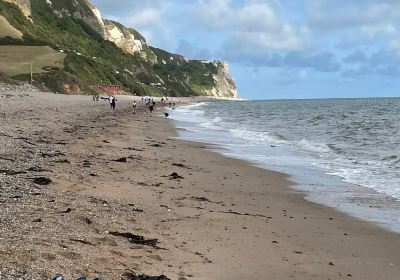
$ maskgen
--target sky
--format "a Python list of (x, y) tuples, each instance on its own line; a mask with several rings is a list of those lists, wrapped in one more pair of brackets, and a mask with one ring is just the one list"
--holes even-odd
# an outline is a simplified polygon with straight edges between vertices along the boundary
[(240, 96), (249, 99), (292, 99), (315, 98), (370, 97), (400, 96), (400, 0), (112, 0), (91, 0), (100, 10), (104, 18), (116, 20), (129, 27), (133, 27), (143, 34), (150, 45), (183, 55), (191, 59), (212, 60), (216, 59), (227, 62), (230, 66), (230, 72), (236, 82)]

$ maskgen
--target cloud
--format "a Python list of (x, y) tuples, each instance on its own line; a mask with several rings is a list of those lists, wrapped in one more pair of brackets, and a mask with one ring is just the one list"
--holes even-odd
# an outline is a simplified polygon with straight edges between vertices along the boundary
[(199, 0), (196, 4), (192, 6), (191, 13), (195, 23), (199, 24), (201, 28), (206, 28), (214, 32), (217, 30), (226, 29), (230, 24), (234, 16), (234, 13), (231, 7), (231, 0)]
[(337, 0), (333, 1), (327, 0), (305, 0), (306, 8), (306, 12), (305, 16), (307, 25), (314, 33), (325, 38), (329, 38), (337, 42), (336, 47), (344, 49), (353, 48), (357, 48), (363, 46), (373, 46), (384, 47), (400, 50), (400, 40), (399, 27), (398, 23), (400, 19), (400, 1), (396, 0)]
[(128, 17), (134, 14), (138, 15), (144, 10), (150, 9), (162, 11), (166, 6), (171, 5), (171, 1), (167, 0), (142, 0), (138, 1), (128, 0), (116, 0), (112, 1), (108, 0), (89, 0), (96, 5), (105, 16), (120, 17)]
[(298, 52), (294, 51), (295, 52), (289, 52), (282, 54), (277, 53), (263, 54), (261, 55), (257, 54), (249, 55), (242, 57), (236, 54), (228, 57), (231, 61), (244, 64), (248, 66), (255, 67), (273, 67), (278, 68), (301, 69), (305, 70), (308, 69), (320, 72), (338, 72), (341, 68), (340, 64), (333, 53), (324, 52), (316, 53), (315, 54), (311, 53)]
[(367, 76), (380, 76), (389, 78), (394, 79), (398, 79), (400, 76), (400, 54), (395, 51), (390, 51), (383, 49), (381, 49), (368, 55), (361, 51), (356, 51), (343, 59), (344, 65), (345, 70), (342, 72), (341, 76), (346, 78), (353, 79), (359, 78)]
[(343, 58), (343, 62), (348, 63), (362, 63), (367, 61), (367, 57), (364, 52), (360, 51), (361, 50), (357, 50)]
[(400, 0), (301, 0), (297, 2), (281, 0), (193, 0), (189, 1), (173, 0), (143, 0), (139, 1), (127, 0), (92, 0), (100, 9), (105, 16), (119, 21), (142, 32), (151, 44), (161, 48), (165, 48), (195, 59), (225, 59), (241, 67), (260, 68), (269, 68), (276, 71), (292, 71), (303, 79), (308, 79), (313, 76), (311, 72), (329, 73), (353, 79), (373, 75), (395, 77), (399, 72), (400, 58), (400, 34), (399, 30), (400, 10)]
[[(326, 71), (326, 67), (320, 66), (313, 62), (313, 55), (307, 54), (309, 44), (310, 36), (309, 30), (303, 26), (295, 27), (279, 13), (277, 6), (267, 1), (246, 1), (243, 7), (238, 7), (236, 14), (235, 27), (226, 37), (221, 47), (221, 54), (224, 58), (238, 63), (242, 63), (254, 67), (290, 67), (297, 68), (302, 67), (306, 68), (319, 69)], [(332, 63), (327, 64), (332, 66)]]
[(346, 0), (337, 0), (333, 1), (329, 0), (305, 0), (307, 11), (307, 20), (309, 25), (316, 29), (323, 30), (340, 30), (365, 26), (372, 26), (386, 21), (397, 20), (399, 19), (400, 13), (395, 11), (396, 9), (400, 8), (400, 4), (398, 1), (390, 0), (354, 0), (350, 1)]

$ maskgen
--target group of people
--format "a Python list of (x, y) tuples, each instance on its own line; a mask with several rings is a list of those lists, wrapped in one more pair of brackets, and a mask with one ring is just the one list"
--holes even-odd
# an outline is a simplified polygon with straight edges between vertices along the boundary
[[(99, 97), (100, 96), (98, 95), (93, 95), (93, 101), (99, 101), (100, 97), (101, 99), (109, 102), (111, 107), (112, 111), (115, 111), (116, 106), (116, 102), (117, 100), (115, 96)], [(146, 97), (142, 97), (142, 101), (145, 101), (146, 106), (148, 109), (150, 115), (151, 117), (156, 106), (156, 103), (153, 98)], [(167, 106), (167, 104), (170, 108), (175, 109), (175, 102), (173, 102), (167, 98), (161, 98), (161, 102), (163, 107)], [(136, 114), (137, 107), (137, 103), (135, 99), (134, 101), (133, 99), (132, 104), (134, 114)], [(164, 116), (168, 118), (169, 114), (165, 112)], [(166, 102), (169, 101), (168, 103)]]

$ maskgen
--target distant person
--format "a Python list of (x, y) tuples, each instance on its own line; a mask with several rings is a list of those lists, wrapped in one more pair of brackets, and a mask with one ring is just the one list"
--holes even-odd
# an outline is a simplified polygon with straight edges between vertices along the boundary
[(135, 99), (132, 103), (134, 114), (136, 114), (136, 109), (137, 105)]
[(149, 108), (150, 116), (152, 116), (152, 113), (154, 109), (153, 103), (150, 103)]
[(113, 96), (111, 96), (110, 98), (110, 102), (111, 108), (114, 112), (116, 105), (116, 101), (117, 101), (115, 97)]

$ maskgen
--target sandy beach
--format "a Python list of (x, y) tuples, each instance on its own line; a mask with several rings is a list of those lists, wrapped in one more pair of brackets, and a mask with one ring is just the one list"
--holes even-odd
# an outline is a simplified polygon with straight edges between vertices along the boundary
[(172, 122), (162, 116), (163, 108), (158, 108), (152, 117), (140, 110), (134, 115), (131, 105), (132, 97), (118, 97), (116, 112), (112, 112), (108, 103), (103, 101), (93, 102), (89, 96), (70, 96), (9, 89), (0, 93), (2, 125), (0, 129), (0, 279), (49, 279), (59, 272), (69, 279), (100, 276), (104, 279), (134, 279), (132, 274), (164, 275), (170, 279), (222, 280), (250, 279), (254, 280), (277, 279), (400, 279), (400, 235), (318, 204), (305, 201), (304, 194), (289, 187), (294, 184), (287, 175), (262, 169), (243, 161), (224, 157), (211, 151), (211, 147), (204, 144), (179, 140)]

